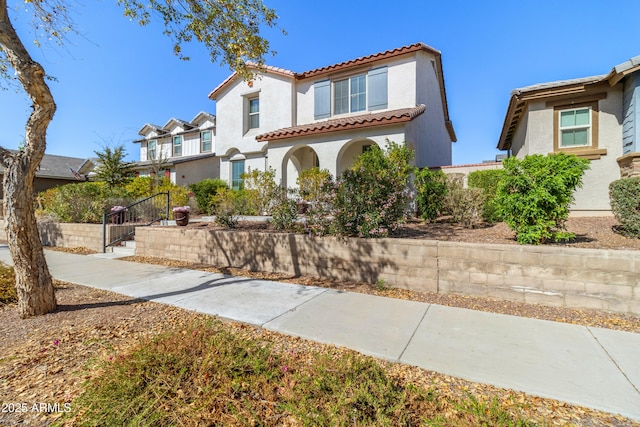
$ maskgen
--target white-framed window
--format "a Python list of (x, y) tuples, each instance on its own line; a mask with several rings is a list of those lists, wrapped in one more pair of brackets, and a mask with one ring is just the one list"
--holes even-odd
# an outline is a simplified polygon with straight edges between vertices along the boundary
[(239, 190), (243, 188), (243, 181), (242, 174), (244, 174), (245, 168), (245, 160), (235, 160), (231, 162), (231, 172), (232, 190)]
[(201, 152), (210, 152), (212, 149), (212, 134), (211, 130), (206, 130), (201, 132)]
[(592, 146), (592, 119), (591, 121), (592, 111), (591, 107), (582, 107), (580, 108), (568, 109), (559, 111), (559, 144), (560, 148)]
[(366, 88), (366, 74), (355, 76), (349, 78), (336, 81), (333, 84), (333, 114), (337, 115), (351, 112), (366, 111), (366, 97), (367, 93)]
[(181, 135), (177, 135), (173, 137), (173, 156), (181, 156), (182, 154), (182, 137)]
[(156, 159), (157, 151), (157, 140), (149, 140), (147, 146), (147, 160), (154, 160)]
[(248, 129), (255, 129), (259, 128), (259, 97), (258, 97), (248, 99), (249, 106), (248, 115)]
[(314, 119), (324, 119), (336, 115), (365, 111), (373, 111), (388, 108), (388, 94), (387, 67), (383, 66), (358, 75), (334, 79), (325, 79), (314, 83)]

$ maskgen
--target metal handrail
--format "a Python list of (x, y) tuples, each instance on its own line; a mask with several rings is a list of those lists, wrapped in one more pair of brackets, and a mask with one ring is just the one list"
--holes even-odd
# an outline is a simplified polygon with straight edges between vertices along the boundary
[[(103, 226), (103, 253), (105, 253), (107, 248), (128, 239), (135, 234), (135, 227), (140, 226), (149, 226), (157, 222), (169, 219), (169, 191), (152, 195), (113, 212), (103, 214), (102, 222)], [(109, 228), (109, 236), (107, 236), (107, 225), (115, 225)]]

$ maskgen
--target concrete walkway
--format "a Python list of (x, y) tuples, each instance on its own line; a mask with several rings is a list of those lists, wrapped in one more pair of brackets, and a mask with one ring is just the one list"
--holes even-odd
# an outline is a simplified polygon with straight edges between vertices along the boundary
[[(241, 322), (245, 322), (283, 333), (350, 348), (365, 354), (416, 366), (472, 381), (508, 388), (618, 414), (640, 421), (640, 334), (509, 316), (305, 286), (107, 259), (96, 256), (86, 256), (46, 251), (50, 272), (56, 279), (112, 291), (134, 297), (168, 304)], [(0, 245), (0, 261), (11, 263), (8, 247)]]

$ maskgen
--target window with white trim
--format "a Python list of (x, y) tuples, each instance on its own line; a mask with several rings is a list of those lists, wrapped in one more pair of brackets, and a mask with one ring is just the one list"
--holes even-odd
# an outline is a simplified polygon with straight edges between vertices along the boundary
[(582, 147), (591, 146), (591, 132), (592, 134), (591, 118), (592, 112), (590, 107), (584, 107), (582, 108), (569, 109), (559, 111), (559, 133), (560, 131), (559, 145), (561, 148), (576, 147)]
[(212, 134), (211, 130), (206, 130), (201, 132), (201, 152), (210, 152), (212, 149)]
[(242, 175), (244, 174), (245, 162), (244, 160), (235, 160), (231, 162), (231, 172), (232, 190), (239, 190), (243, 188), (243, 181)]
[(157, 141), (158, 140), (149, 140), (147, 144), (147, 160), (154, 160), (156, 159)]
[(364, 74), (333, 82), (333, 115), (343, 114), (351, 112), (366, 111), (366, 97), (367, 93), (366, 88), (366, 75)]
[(257, 96), (256, 98), (252, 98), (247, 101), (249, 101), (248, 122), (248, 129), (255, 129), (259, 128), (259, 99)]
[(177, 135), (173, 137), (173, 156), (181, 156), (182, 154), (182, 137), (181, 135)]
[(314, 83), (314, 119), (321, 119), (328, 118), (332, 116), (363, 111), (372, 111), (388, 108), (388, 95), (387, 66), (370, 70), (365, 73), (336, 80), (322, 80)]

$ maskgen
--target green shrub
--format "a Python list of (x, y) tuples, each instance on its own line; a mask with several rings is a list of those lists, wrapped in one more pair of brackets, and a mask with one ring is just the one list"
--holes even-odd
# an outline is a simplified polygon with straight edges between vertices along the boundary
[(247, 198), (247, 206), (250, 206), (249, 210), (254, 211), (259, 215), (266, 214), (270, 214), (274, 200), (277, 198), (280, 188), (275, 181), (275, 170), (270, 168), (268, 171), (260, 171), (256, 169), (251, 170), (241, 175), (244, 185), (243, 189)]
[(38, 201), (43, 212), (50, 215), (60, 222), (77, 223), (101, 223), (103, 213), (109, 210), (111, 206), (127, 204), (130, 200), (127, 194), (122, 188), (110, 186), (103, 182), (85, 182), (62, 185), (45, 191), (39, 194)]
[(416, 202), (420, 216), (427, 221), (433, 221), (442, 213), (444, 200), (447, 191), (446, 180), (446, 175), (441, 170), (437, 171), (431, 171), (427, 169), (422, 169), (416, 175), (415, 181), (416, 195)]
[(296, 200), (292, 199), (287, 196), (287, 191), (283, 189), (277, 196), (272, 208), (272, 215), (271, 222), (276, 230), (290, 230), (294, 228), (298, 215), (298, 209)]
[(620, 224), (619, 231), (623, 234), (630, 237), (640, 237), (640, 177), (634, 177), (630, 178), (625, 178), (614, 181), (609, 185), (610, 200), (613, 213)]
[[(137, 177), (131, 180), (124, 186), (124, 190), (129, 197), (134, 200), (138, 200), (146, 198), (158, 193), (164, 193), (169, 192), (170, 206), (183, 206), (189, 204), (189, 190), (185, 187), (174, 184), (166, 177), (159, 178), (155, 177), (146, 176), (144, 177)], [(154, 208), (160, 212), (164, 212), (165, 206), (165, 200), (158, 200), (154, 201)], [(168, 217), (173, 218), (173, 213), (170, 208)]]
[(4, 263), (0, 263), (0, 304), (11, 304), (16, 303), (18, 299), (15, 284), (15, 273), (13, 267), (5, 265)]
[(483, 208), (483, 218), (486, 222), (491, 223), (499, 222), (502, 220), (499, 214), (498, 206), (496, 202), (497, 190), (499, 182), (504, 176), (504, 170), (500, 169), (493, 170), (483, 170), (471, 172), (468, 177), (468, 186), (471, 188), (479, 188), (483, 190), (485, 198), (485, 202)]
[(473, 228), (479, 224), (482, 220), (483, 214), (483, 207), (485, 203), (485, 196), (483, 190), (476, 188), (463, 188), (463, 176), (458, 174), (447, 175), (446, 188), (446, 194), (443, 201), (443, 209), (452, 216), (453, 221), (460, 224), (466, 228)]
[(229, 188), (225, 188), (218, 191), (211, 199), (211, 203), (213, 207), (213, 211), (216, 217), (215, 222), (220, 225), (229, 228), (235, 228), (238, 223), (238, 217), (240, 214), (240, 204), (242, 203), (239, 195), (240, 191), (235, 191)]
[(330, 176), (323, 184), (321, 190), (318, 192), (316, 200), (309, 203), (305, 213), (306, 222), (304, 223), (305, 231), (311, 235), (318, 236), (322, 236), (334, 233), (335, 230), (333, 216), (333, 206), (335, 201), (336, 189), (336, 184)]
[(376, 147), (366, 151), (357, 158), (352, 168), (344, 172), (339, 178), (336, 184), (333, 211), (335, 230), (338, 234), (368, 238), (373, 237), (385, 237), (395, 229), (405, 213), (410, 199), (408, 189), (409, 177), (414, 168), (409, 164), (413, 157), (413, 153), (405, 144), (400, 145), (388, 141), (386, 152)]
[(565, 231), (565, 223), (569, 213), (569, 206), (572, 201), (575, 189), (581, 186), (583, 174), (589, 167), (589, 161), (563, 152), (547, 156), (537, 155), (526, 156), (523, 160), (513, 157), (503, 160), (505, 176), (499, 183), (496, 202), (499, 206), (499, 212), (503, 219), (516, 234), (517, 241), (522, 244), (540, 244), (550, 240), (555, 241), (572, 239), (575, 235)]
[(299, 174), (297, 181), (299, 188), (299, 195), (305, 201), (313, 203), (324, 197), (322, 193), (326, 183), (331, 179), (331, 173), (326, 169), (320, 169), (317, 167), (314, 168), (302, 170)]
[(215, 195), (219, 190), (228, 188), (227, 182), (217, 178), (215, 179), (205, 179), (197, 183), (189, 185), (189, 189), (193, 192), (198, 208), (203, 212), (207, 214), (212, 214), (211, 197)]

